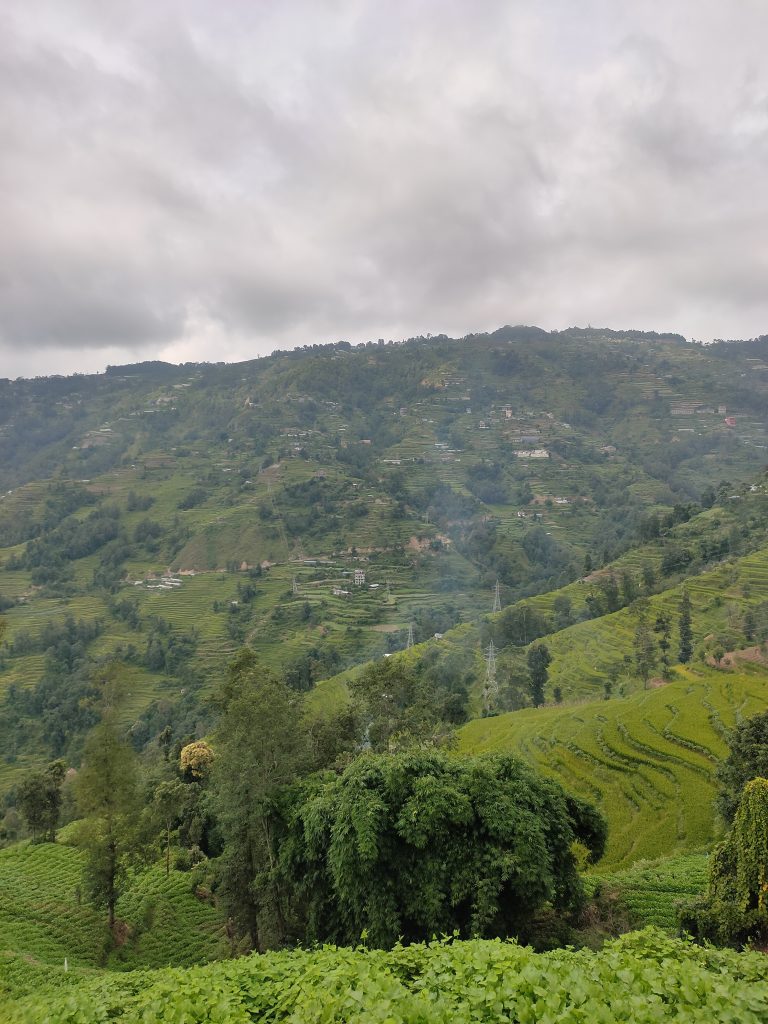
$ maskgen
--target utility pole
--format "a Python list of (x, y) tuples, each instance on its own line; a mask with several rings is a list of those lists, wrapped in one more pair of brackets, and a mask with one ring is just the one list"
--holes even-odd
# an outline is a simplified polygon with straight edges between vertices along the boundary
[(487, 716), (496, 710), (498, 700), (499, 692), (498, 682), (496, 674), (496, 664), (495, 649), (492, 639), (486, 653), (486, 671), (483, 690), (483, 715)]
[(495, 613), (501, 611), (500, 590), (500, 584), (497, 578), (495, 586), (494, 598), (492, 611)]

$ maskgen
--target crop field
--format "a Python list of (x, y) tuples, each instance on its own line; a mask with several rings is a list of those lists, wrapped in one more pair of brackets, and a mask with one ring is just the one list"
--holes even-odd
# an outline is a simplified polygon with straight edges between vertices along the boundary
[(713, 803), (716, 792), (714, 773), (718, 761), (727, 753), (726, 736), (738, 721), (765, 708), (768, 701), (768, 673), (749, 667), (735, 672), (701, 668), (677, 668), (674, 680), (667, 685), (634, 694), (626, 698), (530, 709), (470, 722), (459, 732), (459, 749), (463, 752), (509, 751), (518, 753), (568, 789), (597, 803), (609, 822), (608, 848), (599, 868), (618, 868), (669, 854), (696, 852), (711, 844), (717, 828)]
[(106, 926), (100, 915), (88, 905), (82, 895), (82, 861), (79, 853), (70, 848), (53, 844), (32, 845), (22, 844), (0, 851), (0, 890), (3, 895), (0, 905), (0, 944), (2, 952), (31, 957), (52, 964), (63, 965), (65, 957), (72, 966), (95, 966), (99, 961), (106, 939)]
[(599, 891), (616, 897), (620, 905), (627, 911), (633, 927), (655, 926), (671, 932), (677, 932), (680, 905), (701, 895), (706, 890), (708, 858), (706, 854), (692, 854), (653, 862), (640, 862), (629, 869), (612, 873), (604, 873), (598, 869), (585, 877), (585, 887), (588, 895), (592, 896)]
[[(70, 967), (95, 967), (103, 963), (108, 938), (104, 914), (93, 909), (83, 893), (81, 853), (66, 845), (21, 843), (0, 851), (0, 956), (20, 957), (62, 967), (66, 958)], [(118, 904), (116, 916), (127, 924), (126, 941), (110, 955), (110, 966), (122, 969), (171, 965), (183, 966), (204, 963), (227, 954), (221, 915), (212, 905), (197, 873), (172, 871), (167, 879), (163, 868), (155, 867), (135, 875)], [(3, 972), (0, 966), (0, 992)]]
[(7, 1000), (3, 1019), (10, 1024), (76, 1024), (99, 1021), (152, 1022), (159, 1024), (240, 1024), (261, 1021), (326, 1022), (345, 1021), (351, 1024), (480, 1024), (502, 1020), (547, 1024), (654, 1024), (661, 1020), (695, 1021), (699, 1024), (762, 1024), (768, 1013), (768, 991), (763, 954), (701, 948), (649, 928), (610, 942), (600, 952), (568, 949), (539, 954), (511, 942), (492, 941), (444, 942), (396, 948), (391, 951), (328, 948), (270, 953), (191, 969), (104, 975), (96, 978), (54, 977), (31, 997)]

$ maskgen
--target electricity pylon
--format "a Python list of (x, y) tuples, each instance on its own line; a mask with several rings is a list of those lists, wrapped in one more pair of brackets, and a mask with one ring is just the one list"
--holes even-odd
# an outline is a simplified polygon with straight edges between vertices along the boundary
[(498, 682), (496, 674), (496, 666), (495, 649), (492, 639), (486, 653), (486, 671), (483, 690), (483, 714), (486, 716), (492, 713), (496, 708), (498, 700), (499, 692)]

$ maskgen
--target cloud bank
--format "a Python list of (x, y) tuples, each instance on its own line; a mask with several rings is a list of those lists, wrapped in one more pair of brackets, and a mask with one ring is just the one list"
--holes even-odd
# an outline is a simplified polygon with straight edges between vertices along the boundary
[(532, 322), (548, 328), (590, 323), (675, 331), (698, 338), (750, 336), (768, 332), (768, 70), (764, 55), (768, 7), (762, 0), (642, 0), (622, 6), (605, 0), (482, 0), (296, 0), (269, 2), (44, 0), (29, 5), (0, 1), (0, 376), (86, 370), (140, 358), (235, 360), (298, 344), (492, 329), (505, 322)]

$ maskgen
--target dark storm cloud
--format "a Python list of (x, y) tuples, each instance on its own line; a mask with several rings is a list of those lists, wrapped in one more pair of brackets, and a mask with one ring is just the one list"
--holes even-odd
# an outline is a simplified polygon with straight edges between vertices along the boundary
[(678, 330), (699, 337), (751, 335), (768, 331), (768, 197), (768, 82), (762, 48), (768, 29), (768, 8), (757, 0), (728, 5), (710, 0), (640, 0), (636, 3), (430, 0), (247, 3), (51, 0), (25, 5), (0, 2), (0, 375), (82, 369), (131, 358), (232, 359), (304, 342), (403, 336), (423, 331), (460, 333), (524, 320), (552, 327), (581, 322)]

